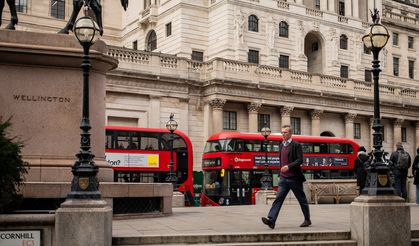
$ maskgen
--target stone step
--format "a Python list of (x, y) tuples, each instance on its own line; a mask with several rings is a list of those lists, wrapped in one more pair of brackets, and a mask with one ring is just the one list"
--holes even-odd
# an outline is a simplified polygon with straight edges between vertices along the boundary
[[(248, 243), (244, 242), (240, 243), (236, 243), (208, 244), (189, 244), (187, 245), (194, 246), (206, 246), (210, 245), (215, 246), (357, 246), (357, 245), (356, 241), (352, 240), (331, 240), (329, 241), (314, 241), (292, 242), (264, 242)], [(178, 245), (185, 245), (183, 244), (163, 244), (155, 245), (157, 244), (154, 244), (150, 245), (140, 245), (143, 246), (157, 246)]]
[[(212, 234), (190, 235), (173, 235), (151, 236), (116, 237), (113, 237), (112, 243), (114, 246), (131, 245), (145, 245), (190, 244), (194, 245), (205, 244), (213, 244), (211, 245), (230, 243), (230, 244), (237, 243), (237, 245), (246, 245), (250, 243), (255, 243), (254, 246), (263, 243), (303, 243), (313, 241), (335, 241), (350, 240), (350, 231), (320, 231), (318, 232), (298, 232), (276, 233), (275, 232), (269, 233), (248, 233), (226, 234)], [(334, 244), (325, 244), (329, 246)]]

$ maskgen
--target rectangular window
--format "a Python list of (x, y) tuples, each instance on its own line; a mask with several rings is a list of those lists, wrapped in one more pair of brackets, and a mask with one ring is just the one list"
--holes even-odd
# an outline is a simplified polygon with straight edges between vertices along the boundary
[(348, 78), (349, 76), (349, 67), (345, 65), (341, 65), (340, 72), (340, 77), (343, 78)]
[(371, 50), (364, 45), (363, 48), (364, 46), (364, 54), (371, 54)]
[(27, 11), (27, 0), (15, 0), (15, 4), (16, 10), (17, 12), (21, 12), (26, 13)]
[(414, 71), (415, 61), (411, 60), (408, 61), (409, 77), (410, 79), (414, 79)]
[(395, 76), (399, 76), (399, 58), (397, 57), (393, 57), (393, 75)]
[(354, 139), (361, 139), (361, 124), (359, 123), (354, 123)]
[(223, 114), (223, 129), (226, 130), (237, 130), (237, 113), (233, 111), (224, 111)]
[(339, 0), (339, 15), (344, 16), (345, 16), (345, 1), (343, 0)]
[(270, 128), (270, 115), (268, 114), (258, 114), (258, 131), (261, 131), (262, 128), (266, 126)]
[(404, 127), (402, 127), (401, 130), (401, 141), (403, 142), (407, 142), (407, 129)]
[(65, 0), (51, 0), (51, 16), (56, 18), (59, 19), (64, 19), (65, 17)]
[(259, 64), (259, 51), (255, 50), (249, 50), (248, 55), (248, 62), (250, 63)]
[(191, 59), (195, 61), (198, 61), (203, 62), (203, 52), (197, 51), (192, 51)]
[(414, 37), (408, 36), (408, 48), (410, 49), (414, 49)]
[(320, 0), (315, 0), (315, 7), (316, 9), (320, 9)]
[(394, 33), (393, 31), (393, 36), (392, 41), (393, 45), (397, 46), (398, 44), (399, 39), (398, 34), (399, 33)]
[(170, 22), (166, 24), (166, 37), (170, 36), (172, 33), (172, 26), (171, 22)]
[(291, 117), (291, 125), (293, 129), (293, 134), (300, 135), (301, 133), (301, 118), (297, 117)]
[(133, 41), (132, 44), (133, 50), (137, 50), (138, 48), (138, 41)]
[(372, 75), (371, 70), (365, 69), (364, 80), (367, 82), (371, 82), (372, 80)]
[(288, 70), (289, 66), (289, 56), (284, 55), (280, 55), (279, 60), (279, 67), (282, 68), (287, 68)]

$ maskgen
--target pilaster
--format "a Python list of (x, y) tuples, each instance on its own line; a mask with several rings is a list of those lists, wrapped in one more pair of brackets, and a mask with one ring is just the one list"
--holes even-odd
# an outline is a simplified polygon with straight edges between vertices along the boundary
[(316, 136), (320, 136), (320, 123), (321, 115), (323, 114), (323, 110), (315, 109), (310, 112), (311, 116), (311, 135)]
[(404, 121), (404, 119), (403, 119), (398, 118), (393, 121), (393, 139), (393, 145), (394, 147), (397, 142), (401, 142), (401, 127)]
[(213, 130), (212, 134), (215, 133), (219, 132), (223, 130), (223, 108), (227, 100), (225, 99), (216, 98), (208, 102), (212, 108), (212, 114), (213, 126)]
[(354, 137), (354, 129), (353, 124), (355, 119), (357, 115), (358, 114), (353, 113), (349, 113), (345, 115), (345, 136), (346, 138), (353, 139)]
[(257, 130), (258, 124), (258, 113), (260, 109), (262, 104), (260, 103), (253, 102), (249, 104), (248, 103), (247, 110), (248, 108), (249, 125), (249, 129), (248, 127), (249, 132), (258, 132), (258, 128)]
[(281, 125), (290, 125), (291, 122), (290, 119), (291, 114), (294, 108), (295, 107), (288, 106), (284, 106), (280, 109), (281, 115)]

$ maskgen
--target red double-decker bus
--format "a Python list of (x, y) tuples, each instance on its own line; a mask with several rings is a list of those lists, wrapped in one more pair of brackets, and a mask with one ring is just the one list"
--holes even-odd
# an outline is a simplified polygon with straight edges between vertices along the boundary
[[(276, 189), (280, 167), (279, 146), (282, 139), (282, 134), (271, 134), (268, 138), (265, 150), (264, 137), (259, 133), (221, 132), (210, 137), (206, 143), (202, 160), (202, 167), (204, 176), (203, 183), (203, 193), (201, 197), (201, 205), (227, 205), (254, 204), (255, 193), (261, 188), (260, 180), (263, 174), (265, 166), (265, 160), (267, 160), (269, 171), (273, 178), (274, 189)], [(354, 178), (353, 168), (359, 145), (352, 140), (343, 138), (312, 136), (293, 135), (293, 140), (301, 142), (304, 154), (302, 169), (307, 179), (323, 179)]]
[[(166, 182), (166, 178), (169, 174), (170, 152), (170, 133), (167, 129), (151, 128), (140, 128), (117, 126), (106, 126), (106, 148), (105, 152), (107, 162), (112, 165), (114, 172), (114, 182), (121, 182), (159, 183)], [(193, 155), (192, 144), (190, 140), (183, 132), (176, 130), (173, 134), (173, 146), (174, 170), (178, 179), (177, 184), (180, 191), (185, 193), (185, 202), (191, 205), (194, 197), (193, 190)]]

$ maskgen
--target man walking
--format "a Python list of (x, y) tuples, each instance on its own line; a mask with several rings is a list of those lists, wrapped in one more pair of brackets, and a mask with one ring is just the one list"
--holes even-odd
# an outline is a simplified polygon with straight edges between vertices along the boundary
[(411, 163), (411, 158), (409, 154), (404, 150), (402, 143), (398, 142), (397, 144), (396, 142), (396, 151), (393, 152), (390, 157), (390, 161), (392, 162), (393, 166), (393, 171), (395, 187), (398, 196), (399, 196), (407, 200), (407, 191), (406, 187), (408, 172), (409, 167), (410, 169)]
[(274, 229), (279, 212), (286, 197), (289, 191), (292, 190), (299, 203), (304, 215), (304, 221), (299, 227), (307, 227), (311, 225), (309, 206), (303, 188), (303, 184), (306, 180), (301, 169), (301, 165), (303, 162), (303, 153), (301, 144), (292, 140), (293, 128), (289, 125), (284, 125), (281, 130), (283, 137), (283, 141), (280, 145), (279, 152), (281, 167), (277, 195), (275, 201), (274, 201), (267, 217), (262, 217), (262, 222), (267, 225), (272, 229)]

